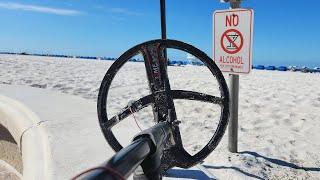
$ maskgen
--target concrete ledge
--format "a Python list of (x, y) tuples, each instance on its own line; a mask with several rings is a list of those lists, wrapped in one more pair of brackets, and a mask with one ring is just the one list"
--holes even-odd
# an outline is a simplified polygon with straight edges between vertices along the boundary
[(0, 123), (9, 130), (19, 147), (22, 145), (20, 144), (22, 135), (26, 130), (32, 127), (36, 124), (40, 122), (40, 121), (39, 117), (24, 105), (21, 103), (13, 99), (0, 95)]
[(24, 105), (17, 101), (7, 97), (0, 95), (0, 124), (7, 128), (10, 133), (18, 144), (20, 151), (22, 155), (23, 169), (23, 179), (44, 179), (46, 173), (45, 170), (49, 163), (46, 155), (50, 152), (48, 147), (47, 140), (47, 136), (45, 132), (42, 128), (33, 128), (38, 126), (41, 121), (39, 117), (33, 112)]
[(10, 131), (19, 145), (22, 154), (23, 164), (23, 179), (69, 179), (73, 177), (77, 174), (91, 167), (97, 166), (111, 157), (114, 153), (105, 140), (100, 129), (97, 117), (96, 106), (95, 102), (78, 97), (59, 93), (44, 89), (12, 85), (0, 85), (1, 102), (0, 107), (0, 123)]

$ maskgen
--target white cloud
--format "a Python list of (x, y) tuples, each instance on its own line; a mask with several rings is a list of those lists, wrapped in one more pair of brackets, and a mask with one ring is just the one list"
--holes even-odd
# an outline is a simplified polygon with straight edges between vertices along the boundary
[(6, 2), (7, 3), (0, 2), (0, 8), (8, 9), (12, 10), (31, 11), (35, 12), (51, 14), (67, 16), (73, 16), (82, 14), (82, 12), (76, 10), (68, 9), (53, 8), (49, 7), (33, 5), (16, 3), (12, 3)]
[(142, 13), (131, 11), (125, 8), (112, 8), (111, 7), (110, 12), (119, 14), (130, 15), (142, 15)]

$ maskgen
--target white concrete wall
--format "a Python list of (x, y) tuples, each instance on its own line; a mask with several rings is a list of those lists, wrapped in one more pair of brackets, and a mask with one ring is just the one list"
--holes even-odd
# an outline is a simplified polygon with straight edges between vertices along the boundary
[(100, 129), (98, 121), (95, 102), (78, 97), (55, 92), (49, 90), (24, 86), (4, 85), (0, 85), (0, 94), (2, 95), (0, 99), (0, 123), (7, 127), (14, 137), (14, 139), (18, 142), (22, 152), (23, 166), (23, 179), (44, 179), (48, 180), (63, 179), (69, 179), (81, 172), (89, 168), (97, 166), (110, 158), (115, 153), (108, 145)]
[(47, 136), (43, 128), (37, 126), (41, 123), (40, 118), (33, 112), (21, 103), (13, 99), (0, 95), (0, 124), (7, 128), (10, 133), (16, 141), (22, 155), (23, 169), (23, 179), (43, 179), (46, 175), (46, 168), (49, 162), (47, 154), (49, 153), (49, 149), (47, 143)]

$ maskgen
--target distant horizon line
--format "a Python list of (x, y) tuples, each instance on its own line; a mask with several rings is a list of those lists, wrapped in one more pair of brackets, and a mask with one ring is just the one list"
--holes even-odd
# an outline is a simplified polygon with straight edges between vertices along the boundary
[(44, 55), (42, 56), (46, 55), (59, 56), (66, 56), (71, 57), (76, 56), (91, 57), (108, 57), (106, 56), (98, 56), (84, 55), (86, 56), (82, 55), (73, 55), (69, 54), (68, 56), (68, 54), (52, 53), (32, 53), (25, 51), (18, 52), (10, 51), (0, 51), (0, 54), (15, 54), (19, 55), (23, 54), (28, 55)]
[[(94, 59), (109, 60), (115, 60), (119, 57), (103, 56), (92, 56), (74, 55), (59, 54), (49, 53), (43, 53), (45, 54), (39, 53), (30, 53), (25, 51), (21, 52), (20, 52), (1, 51), (0, 50), (0, 54), (17, 55), (25, 55), (42, 56), (55, 57), (76, 58)], [(273, 62), (268, 64), (274, 64), (272, 65), (269, 66), (276, 66), (275, 64), (278, 64), (278, 66), (308, 66), (308, 65), (301, 63), (296, 62), (288, 63), (279, 63)], [(320, 63), (316, 62), (308, 62), (309, 66), (313, 66), (316, 67), (320, 66)], [(187, 62), (188, 61), (186, 57), (185, 60), (174, 60), (172, 61), (176, 61)], [(265, 63), (263, 62), (259, 63), (254, 63), (254, 65), (262, 65)], [(134, 60), (141, 61), (141, 59), (137, 58), (133, 58)], [(281, 64), (283, 65), (280, 65)]]

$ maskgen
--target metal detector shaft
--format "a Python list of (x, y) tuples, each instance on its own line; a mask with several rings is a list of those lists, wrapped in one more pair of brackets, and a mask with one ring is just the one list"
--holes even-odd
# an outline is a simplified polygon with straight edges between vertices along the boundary
[[(125, 148), (124, 148), (116, 154), (108, 161), (101, 166), (102, 167), (106, 167), (112, 169), (119, 174), (124, 178), (128, 178), (133, 172), (142, 162), (148, 155), (150, 153), (151, 149), (150, 147), (151, 143), (150, 139), (146, 138), (142, 138), (135, 141), (131, 144)], [(80, 179), (91, 180), (107, 179), (106, 180), (120, 179), (118, 176), (103, 169), (98, 169), (86, 174), (86, 176)]]
[[(160, 172), (161, 154), (163, 146), (169, 136), (170, 130), (170, 124), (166, 122), (162, 122), (138, 134), (130, 145), (124, 148), (118, 152), (109, 160), (100, 167), (105, 167), (112, 170), (115, 174), (102, 168), (91, 171), (83, 175), (80, 179), (95, 180), (103, 179), (107, 180), (120, 179), (116, 174), (120, 175), (124, 178), (128, 178), (137, 168), (140, 165), (142, 165), (143, 170), (149, 177), (160, 177)], [(158, 178), (151, 178), (156, 179)]]

